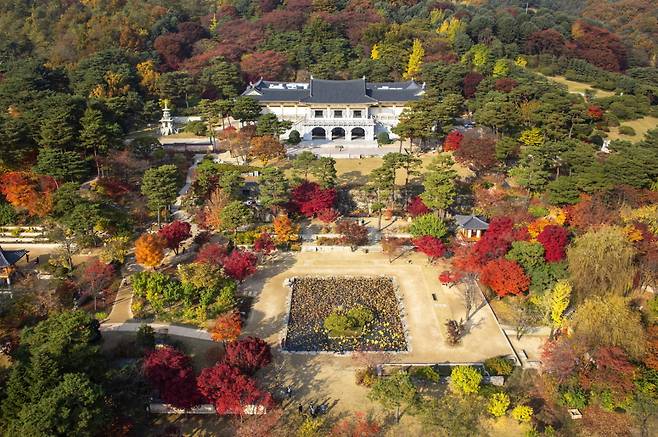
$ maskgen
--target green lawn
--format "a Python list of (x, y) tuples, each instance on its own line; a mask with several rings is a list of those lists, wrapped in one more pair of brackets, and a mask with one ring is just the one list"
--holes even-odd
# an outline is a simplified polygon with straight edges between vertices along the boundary
[(642, 140), (646, 132), (649, 130), (658, 128), (658, 117), (647, 116), (640, 119), (621, 122), (622, 126), (631, 126), (635, 131), (635, 135), (623, 135), (619, 133), (618, 127), (611, 127), (607, 137), (612, 140), (620, 139), (635, 142)]
[(552, 81), (566, 86), (569, 92), (574, 93), (584, 93), (588, 90), (592, 91), (596, 97), (609, 97), (615, 95), (613, 92), (598, 89), (594, 88), (589, 84), (581, 82), (571, 81), (562, 76), (543, 76)]

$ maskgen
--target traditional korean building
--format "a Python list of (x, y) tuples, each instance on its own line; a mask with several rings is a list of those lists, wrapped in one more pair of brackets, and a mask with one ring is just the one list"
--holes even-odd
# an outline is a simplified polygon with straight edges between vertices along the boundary
[(15, 266), (28, 252), (25, 250), (5, 250), (0, 247), (0, 280), (4, 281), (6, 285), (11, 285), (11, 281), (13, 274), (15, 271)]
[(455, 215), (454, 219), (457, 225), (457, 236), (465, 241), (475, 241), (479, 240), (484, 232), (488, 229), (489, 225), (487, 222), (474, 215)]
[(373, 141), (380, 132), (387, 132), (392, 139), (398, 138), (391, 130), (398, 122), (399, 117), (407, 102), (419, 99), (424, 93), (424, 86), (413, 81), (382, 83), (367, 82), (364, 78), (352, 80), (321, 80), (312, 78), (308, 83), (273, 82), (261, 80), (250, 84), (243, 94), (257, 99), (263, 107), (263, 113), (273, 113), (280, 119), (293, 122), (292, 128), (282, 136), (286, 139), (292, 130), (298, 131), (304, 140), (322, 139), (351, 141), (356, 140), (364, 140)]

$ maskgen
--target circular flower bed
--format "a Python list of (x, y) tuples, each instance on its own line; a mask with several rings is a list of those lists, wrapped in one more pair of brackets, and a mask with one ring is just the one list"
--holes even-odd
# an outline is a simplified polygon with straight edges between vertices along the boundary
[[(393, 280), (385, 277), (329, 277), (325, 278), (306, 277), (291, 279), (290, 284), (292, 292), (287, 334), (285, 341), (285, 349), (293, 352), (312, 351), (405, 351), (407, 348)], [(337, 308), (348, 310), (361, 307), (367, 308), (373, 316), (360, 336), (332, 337), (324, 326), (325, 319)]]

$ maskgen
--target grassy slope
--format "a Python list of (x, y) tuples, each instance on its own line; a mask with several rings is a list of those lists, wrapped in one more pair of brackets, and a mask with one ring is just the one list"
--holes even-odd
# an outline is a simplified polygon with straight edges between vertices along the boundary
[(646, 132), (649, 130), (658, 128), (658, 118), (650, 116), (647, 116), (640, 119), (621, 122), (622, 126), (630, 126), (636, 131), (635, 135), (629, 136), (620, 134), (617, 127), (611, 127), (608, 136), (609, 139), (614, 140), (618, 139), (636, 142), (642, 140)]

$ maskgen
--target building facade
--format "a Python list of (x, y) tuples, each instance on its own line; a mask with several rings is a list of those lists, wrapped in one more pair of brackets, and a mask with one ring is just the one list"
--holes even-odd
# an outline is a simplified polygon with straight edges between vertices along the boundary
[(374, 141), (379, 133), (386, 132), (393, 139), (398, 137), (390, 131), (397, 123), (404, 106), (410, 101), (418, 100), (424, 92), (424, 86), (412, 81), (384, 83), (369, 83), (364, 78), (352, 80), (320, 80), (312, 78), (308, 83), (273, 82), (261, 80), (250, 84), (243, 94), (257, 99), (263, 107), (263, 113), (273, 113), (280, 119), (292, 122), (292, 128), (282, 136), (286, 139), (292, 130), (298, 131), (304, 140), (343, 140), (348, 141), (361, 140)]

